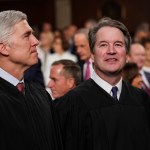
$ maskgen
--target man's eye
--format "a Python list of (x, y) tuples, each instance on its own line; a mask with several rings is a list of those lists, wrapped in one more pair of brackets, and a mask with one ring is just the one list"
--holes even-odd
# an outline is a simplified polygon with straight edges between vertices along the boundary
[(28, 38), (29, 36), (29, 34), (27, 34), (23, 36), (25, 37), (23, 38)]
[(118, 47), (122, 47), (124, 45), (120, 43), (116, 43), (115, 46)]
[(100, 47), (106, 47), (108, 45), (106, 44), (100, 44)]

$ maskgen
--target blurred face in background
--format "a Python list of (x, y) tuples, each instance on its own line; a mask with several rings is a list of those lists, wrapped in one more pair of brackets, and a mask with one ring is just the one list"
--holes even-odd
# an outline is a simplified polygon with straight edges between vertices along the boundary
[(68, 92), (73, 86), (72, 82), (72, 78), (70, 77), (65, 76), (62, 72), (63, 68), (63, 65), (61, 64), (57, 65), (52, 65), (50, 73), (50, 80), (48, 84), (48, 86), (51, 90), (53, 99), (54, 98), (58, 98), (62, 96)]
[(135, 87), (140, 88), (142, 88), (142, 85), (143, 81), (141, 75), (142, 74), (139, 74), (133, 79), (131, 84)]
[(84, 60), (84, 61), (88, 60), (91, 56), (91, 54), (88, 40), (84, 34), (80, 33), (76, 34), (75, 34), (74, 38), (74, 42), (76, 49), (76, 53), (79, 55), (80, 59), (80, 60)]
[(56, 39), (55, 37), (53, 44), (53, 48), (56, 53), (60, 53), (64, 51), (63, 49), (62, 42), (61, 38), (57, 37)]
[(150, 64), (150, 42), (147, 42), (145, 45), (145, 60), (149, 62)]
[(145, 60), (145, 51), (144, 47), (140, 44), (138, 43), (134, 43), (136, 44), (132, 44), (130, 48), (130, 51), (128, 55), (128, 60), (129, 62), (133, 62), (136, 63), (139, 69), (140, 70), (141, 70), (144, 64)]
[(42, 32), (40, 35), (40, 45), (41, 47), (45, 47), (46, 46), (51, 48), (53, 41), (54, 36), (53, 35), (52, 33), (48, 33)]

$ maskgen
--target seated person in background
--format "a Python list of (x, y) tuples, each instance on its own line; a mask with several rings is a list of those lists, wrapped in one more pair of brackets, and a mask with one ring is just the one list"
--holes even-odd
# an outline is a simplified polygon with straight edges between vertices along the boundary
[(128, 62), (136, 63), (138, 67), (140, 73), (143, 81), (143, 85), (142, 88), (146, 91), (149, 96), (150, 96), (150, 85), (148, 81), (148, 78), (147, 78), (145, 70), (143, 69), (145, 62), (146, 55), (149, 55), (144, 52), (146, 52), (144, 46), (142, 44), (138, 43), (132, 43), (130, 46), (130, 48), (127, 56), (128, 58)]
[(81, 70), (79, 66), (74, 62), (70, 60), (61, 59), (63, 60), (56, 61), (52, 64), (50, 72), (50, 80), (48, 84), (48, 88), (52, 89), (51, 90), (51, 94), (54, 99), (57, 98), (58, 98), (64, 95), (69, 91), (74, 88), (80, 83), (81, 79)]
[[(53, 62), (56, 61), (64, 59), (73, 60), (71, 61), (77, 62), (77, 57), (73, 54), (72, 54), (68, 51), (69, 45), (67, 41), (66, 40), (62, 34), (62, 36), (58, 36), (54, 38), (53, 44), (53, 48), (55, 53), (48, 56), (47, 59), (45, 70), (45, 81), (46, 87), (49, 81), (49, 71)], [(49, 93), (48, 89), (47, 90)]]
[(147, 86), (147, 88), (148, 86), (150, 90), (150, 37), (148, 38), (144, 38), (142, 41), (142, 45), (144, 46), (145, 50), (145, 59), (144, 64), (142, 68), (143, 81)]
[(142, 78), (140, 73), (139, 72), (137, 64), (133, 63), (127, 63), (123, 69), (122, 76), (123, 74), (123, 80), (127, 81), (128, 82), (135, 87), (140, 88), (142, 88)]

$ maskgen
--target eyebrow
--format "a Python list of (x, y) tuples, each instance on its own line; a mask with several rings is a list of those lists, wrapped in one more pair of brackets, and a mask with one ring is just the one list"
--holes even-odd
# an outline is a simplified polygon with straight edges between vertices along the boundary
[[(107, 41), (99, 41), (98, 44), (105, 43), (110, 43)], [(124, 41), (116, 41), (113, 43), (120, 43), (124, 44)]]
[(35, 32), (31, 29), (32, 30), (29, 30), (24, 33), (23, 32), (23, 36), (32, 34), (33, 33)]

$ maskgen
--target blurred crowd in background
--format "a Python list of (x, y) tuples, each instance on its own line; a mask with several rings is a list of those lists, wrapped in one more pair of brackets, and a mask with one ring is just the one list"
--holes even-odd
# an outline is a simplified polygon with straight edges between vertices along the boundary
[[(50, 94), (52, 88), (49, 83), (51, 79), (50, 77), (51, 67), (54, 62), (60, 60), (65, 59), (70, 60), (74, 62), (80, 66), (81, 70), (81, 82), (88, 79), (91, 76), (93, 69), (91, 54), (88, 41), (88, 33), (91, 28), (98, 23), (98, 20), (92, 19), (94, 18), (89, 18), (84, 22), (83, 26), (79, 28), (76, 24), (70, 24), (66, 26), (62, 29), (54, 29), (51, 22), (44, 21), (41, 26), (33, 26), (34, 34), (40, 42), (37, 48), (38, 52), (39, 59), (39, 63), (28, 70), (25, 75), (25, 80), (32, 80), (37, 82), (43, 85), (47, 90)], [(127, 63), (123, 72), (123, 77), (126, 81), (139, 88), (143, 88), (150, 96), (150, 24), (147, 22), (140, 22), (135, 29), (133, 34), (131, 32), (132, 43), (128, 54)], [(108, 5), (104, 5), (101, 15), (111, 17), (112, 19), (121, 20), (122, 15), (121, 14), (121, 8), (116, 4), (111, 3), (109, 4), (105, 3)]]

